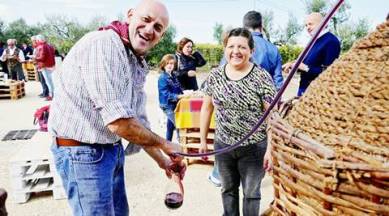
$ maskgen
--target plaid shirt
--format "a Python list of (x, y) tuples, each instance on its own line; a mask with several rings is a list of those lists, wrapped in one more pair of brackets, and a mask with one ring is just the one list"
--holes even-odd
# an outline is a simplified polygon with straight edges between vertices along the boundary
[(140, 62), (130, 49), (126, 51), (119, 36), (111, 30), (90, 32), (77, 42), (71, 50), (58, 70), (54, 75), (55, 95), (50, 109), (49, 126), (49, 131), (53, 136), (72, 139), (87, 143), (97, 143), (101, 144), (112, 143), (117, 141), (121, 138), (107, 129), (108, 124), (120, 118), (130, 118), (135, 117), (141, 121), (145, 126), (149, 128), (149, 123), (147, 119), (145, 107), (146, 103), (146, 95), (143, 89), (148, 71), (147, 65), (145, 61)]

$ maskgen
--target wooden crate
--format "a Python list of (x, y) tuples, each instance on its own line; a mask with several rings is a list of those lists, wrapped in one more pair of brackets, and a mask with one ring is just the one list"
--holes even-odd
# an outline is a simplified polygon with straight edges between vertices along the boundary
[[(179, 129), (180, 140), (180, 144), (181, 144), (185, 153), (198, 153), (198, 151), (200, 147), (200, 132), (198, 128), (185, 128), (183, 129)], [(208, 149), (210, 150), (214, 150), (213, 141), (214, 143), (214, 131), (213, 129), (209, 129), (207, 140)], [(192, 162), (205, 162), (200, 158), (190, 158), (186, 157), (185, 160), (188, 165)], [(211, 162), (215, 161), (213, 156), (207, 159)]]
[(38, 73), (34, 64), (29, 62), (27, 63), (25, 63), (23, 68), (25, 75), (25, 76), (28, 81), (39, 81), (39, 78)]
[(19, 99), (25, 96), (25, 93), (24, 82), (20, 81), (13, 81), (13, 80), (7, 83), (8, 79), (6, 82), (1, 82), (0, 85), (0, 99), (10, 99), (14, 100)]

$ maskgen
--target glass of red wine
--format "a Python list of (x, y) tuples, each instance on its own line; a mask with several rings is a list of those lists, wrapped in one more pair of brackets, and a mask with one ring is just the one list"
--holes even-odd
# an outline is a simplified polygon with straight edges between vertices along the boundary
[(166, 193), (165, 201), (165, 205), (170, 209), (176, 209), (182, 206), (183, 202), (183, 195), (180, 193), (175, 192), (171, 192), (167, 194)]
[(185, 173), (185, 165), (181, 166), (178, 164), (171, 164), (173, 165), (169, 169), (173, 172), (172, 177), (172, 179), (170, 180), (168, 188), (166, 188), (170, 191), (166, 194), (164, 204), (170, 209), (176, 209), (182, 206), (183, 202), (184, 194), (184, 190), (182, 182), (183, 174), (184, 171)]

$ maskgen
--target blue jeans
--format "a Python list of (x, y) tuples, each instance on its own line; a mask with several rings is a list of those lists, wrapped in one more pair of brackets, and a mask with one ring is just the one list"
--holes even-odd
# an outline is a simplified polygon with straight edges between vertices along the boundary
[(49, 91), (49, 96), (53, 97), (54, 90), (54, 86), (52, 78), (52, 73), (55, 71), (51, 70), (47, 69), (48, 68), (43, 68), (42, 71), (42, 73), (44, 77), (45, 81)]
[(65, 191), (67, 194), (69, 203), (75, 216), (129, 216), (129, 211), (125, 189), (124, 172), (124, 153), (122, 145), (100, 145), (98, 144), (73, 147), (58, 147), (55, 143), (51, 148), (54, 158), (55, 165), (58, 172), (61, 177)]
[(42, 89), (42, 95), (47, 97), (48, 95), (49, 97), (49, 92), (48, 87), (46, 83), (42, 72), (40, 71), (38, 71), (38, 75), (40, 83), (41, 83)]
[[(166, 134), (166, 138), (168, 141), (172, 141), (174, 130), (176, 130), (175, 123), (175, 115), (174, 110), (167, 109), (163, 109), (163, 112), (166, 114), (167, 118), (167, 126), (166, 124), (167, 129)], [(179, 136), (178, 129), (177, 131), (177, 136)]]
[[(241, 182), (243, 189), (243, 216), (255, 216), (259, 215), (261, 194), (260, 191), (261, 181), (265, 174), (263, 167), (263, 160), (266, 150), (267, 143), (265, 139), (256, 145), (241, 146), (234, 150), (220, 155), (216, 155), (216, 160), (222, 186), (222, 199), (224, 212), (223, 216), (239, 216), (239, 188)], [(215, 146), (216, 150), (226, 146), (216, 141)]]

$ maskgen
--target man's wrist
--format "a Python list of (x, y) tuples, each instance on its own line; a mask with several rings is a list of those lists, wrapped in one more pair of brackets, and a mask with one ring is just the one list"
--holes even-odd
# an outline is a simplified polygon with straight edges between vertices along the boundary
[(163, 140), (159, 146), (162, 151), (166, 154), (167, 154), (171, 153), (171, 149), (170, 142), (168, 140), (164, 140), (163, 138)]

